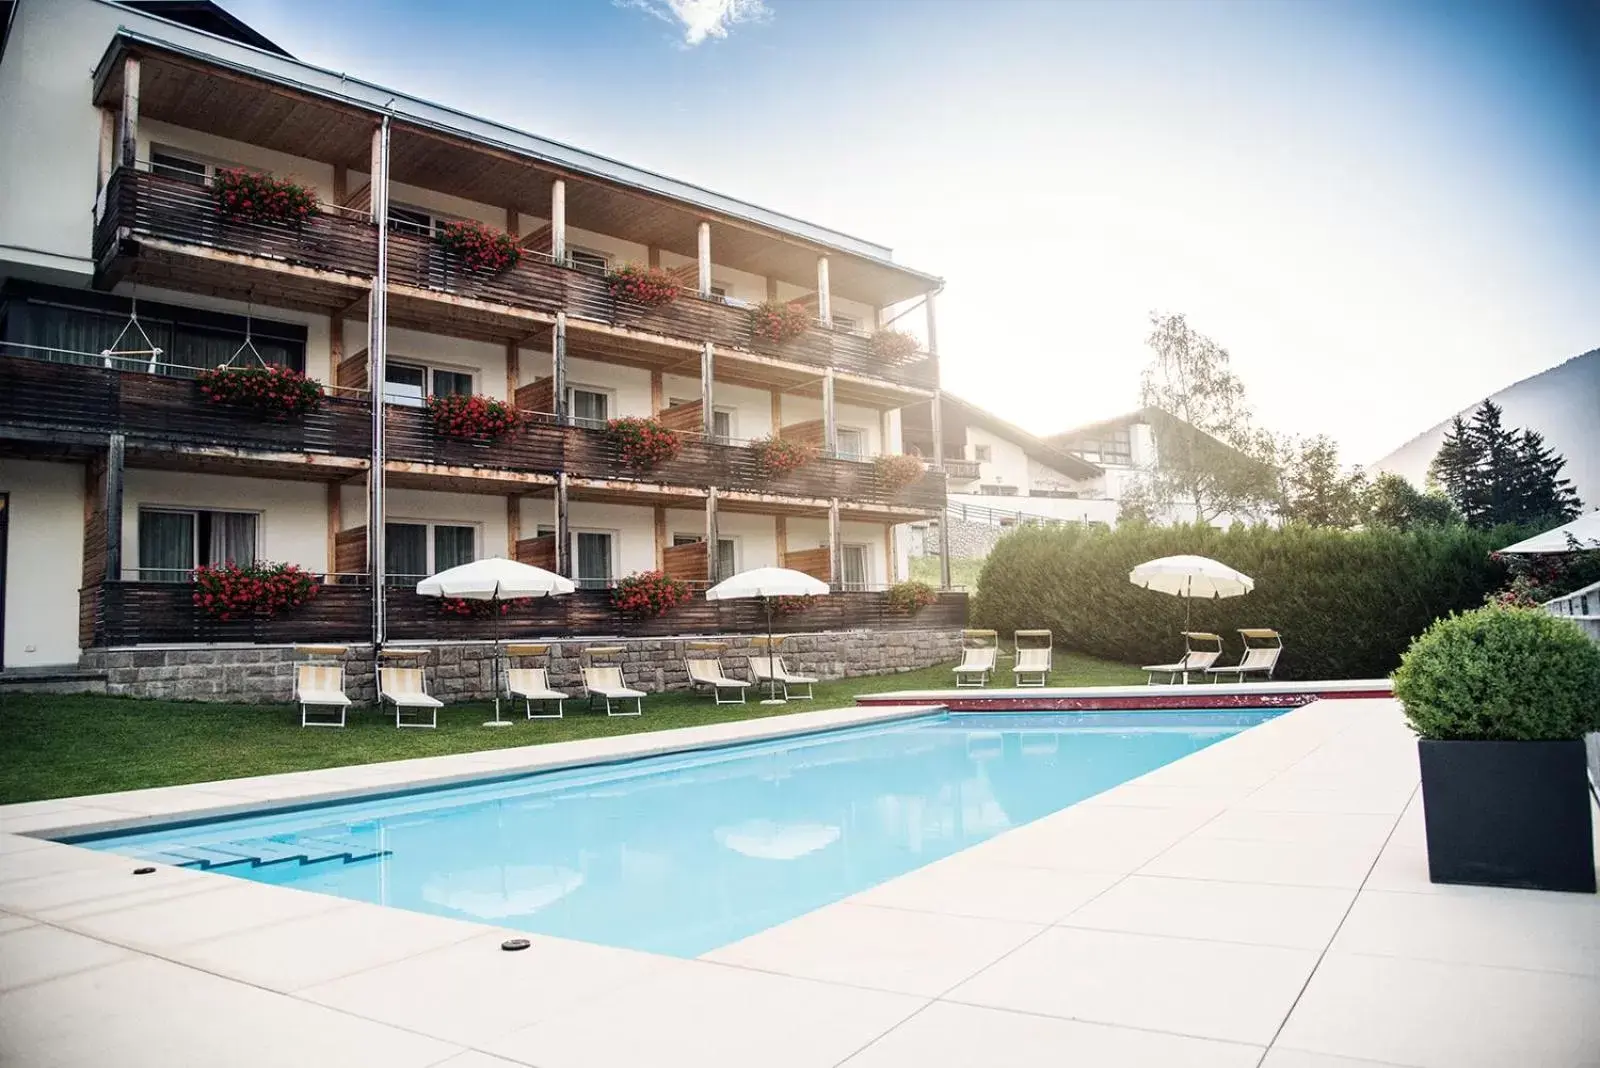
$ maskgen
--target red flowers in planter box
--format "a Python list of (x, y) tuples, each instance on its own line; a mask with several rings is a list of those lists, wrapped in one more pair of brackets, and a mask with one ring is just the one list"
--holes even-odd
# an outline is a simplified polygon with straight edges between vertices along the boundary
[(779, 476), (801, 468), (815, 460), (819, 454), (817, 448), (809, 443), (775, 437), (770, 437), (752, 441), (748, 447), (753, 454), (763, 473), (771, 477)]
[(775, 597), (773, 607), (774, 614), (781, 616), (793, 615), (809, 608), (815, 603), (816, 597), (809, 595), (784, 595)]
[(632, 574), (620, 580), (612, 593), (612, 605), (622, 612), (642, 616), (658, 617), (666, 614), (692, 596), (688, 583), (673, 578), (660, 571), (647, 571)]
[(504, 402), (480, 395), (430, 395), (425, 403), (433, 419), (435, 432), (444, 436), (465, 440), (497, 441), (514, 430), (518, 422), (518, 415), (514, 407)]
[(912, 335), (899, 330), (885, 329), (872, 334), (871, 349), (873, 356), (887, 363), (897, 363), (904, 362), (921, 354), (921, 343)]
[(612, 296), (617, 299), (652, 308), (666, 305), (675, 299), (680, 289), (673, 276), (661, 268), (640, 267), (633, 264), (626, 264), (607, 276), (607, 282)]
[(276, 365), (254, 366), (225, 366), (200, 371), (196, 377), (202, 395), (210, 402), (250, 407), (272, 414), (303, 414), (318, 408), (325, 393), (321, 384), (290, 368)]
[(321, 588), (316, 576), (292, 564), (263, 562), (242, 566), (230, 563), (220, 565), (204, 565), (194, 570), (195, 591), (191, 597), (194, 605), (214, 618), (225, 621), (255, 617), (271, 618), (279, 612), (294, 610), (314, 598)]
[(916, 581), (905, 581), (892, 586), (887, 592), (886, 598), (889, 608), (896, 612), (909, 615), (935, 603), (938, 598), (936, 591), (928, 584)]
[(678, 434), (652, 419), (633, 417), (611, 419), (607, 425), (608, 436), (620, 448), (622, 465), (638, 470), (649, 470), (674, 459), (682, 448)]
[[(490, 600), (484, 600), (450, 597), (438, 598), (437, 613), (442, 616), (462, 618), (493, 618), (497, 602)], [(498, 601), (499, 616), (509, 615), (513, 602), (508, 601)]]
[(458, 258), (466, 269), (494, 274), (509, 269), (521, 261), (522, 248), (510, 234), (474, 221), (441, 222), (435, 230), (434, 239), (447, 253)]
[(218, 169), (213, 180), (213, 193), (218, 211), (224, 218), (248, 221), (299, 224), (317, 216), (321, 209), (316, 194), (305, 186), (267, 174), (238, 168)]
[(799, 303), (765, 302), (751, 310), (752, 330), (756, 338), (781, 344), (804, 334), (811, 326), (812, 318), (808, 310)]
[(921, 479), (925, 471), (921, 457), (914, 454), (889, 454), (876, 456), (873, 462), (876, 477), (881, 486), (889, 493), (896, 493), (908, 487)]

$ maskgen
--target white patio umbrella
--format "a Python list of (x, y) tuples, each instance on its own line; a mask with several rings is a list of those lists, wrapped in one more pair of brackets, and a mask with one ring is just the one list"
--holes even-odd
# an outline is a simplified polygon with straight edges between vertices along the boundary
[(1501, 549), (1501, 553), (1522, 554), (1550, 554), (1589, 550), (1600, 548), (1600, 511), (1591, 511), (1564, 525)]
[(838, 826), (813, 823), (795, 823), (783, 824), (765, 819), (751, 819), (735, 825), (716, 828), (713, 835), (720, 845), (748, 857), (767, 860), (793, 860), (825, 848), (840, 838), (841, 830)]
[(447, 569), (419, 582), (415, 591), (423, 596), (444, 597), (491, 601), (494, 624), (494, 661), (495, 719), (483, 725), (494, 727), (512, 726), (510, 722), (501, 720), (499, 695), (500, 643), (500, 601), (571, 594), (576, 588), (572, 580), (549, 571), (504, 558), (492, 557)]
[[(816, 596), (830, 594), (830, 585), (803, 572), (779, 567), (762, 567), (739, 573), (706, 590), (706, 599), (712, 601), (754, 598), (761, 598), (765, 601), (768, 645), (768, 656), (775, 660), (776, 655), (773, 643), (773, 599), (782, 596)], [(776, 697), (776, 678), (769, 678), (769, 697), (761, 704), (782, 704), (782, 700)]]
[(1242, 595), (1251, 591), (1255, 585), (1253, 579), (1218, 561), (1195, 555), (1178, 555), (1145, 562), (1135, 567), (1128, 576), (1134, 585), (1183, 598), (1185, 605), (1185, 630), (1189, 628), (1190, 606), (1194, 598), (1217, 599)]

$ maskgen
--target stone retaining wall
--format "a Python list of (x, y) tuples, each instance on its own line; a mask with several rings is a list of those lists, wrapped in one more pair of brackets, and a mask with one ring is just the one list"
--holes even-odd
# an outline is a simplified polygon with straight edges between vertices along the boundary
[[(296, 654), (290, 646), (213, 646), (209, 647), (89, 649), (81, 657), (82, 669), (106, 672), (106, 693), (139, 697), (249, 703), (289, 702)], [(855, 631), (789, 635), (779, 649), (790, 671), (829, 679), (906, 671), (960, 660), (960, 629), (884, 631)], [(720, 654), (725, 672), (738, 678), (748, 678), (746, 658), (758, 652), (748, 635), (714, 638), (585, 640), (551, 643), (551, 656), (517, 663), (549, 667), (553, 686), (576, 696), (580, 691), (580, 653), (588, 646), (622, 647), (622, 652), (610, 662), (621, 662), (628, 684), (649, 692), (686, 689), (685, 644), (715, 640), (727, 644)], [(427, 658), (400, 664), (423, 663), (430, 692), (445, 702), (492, 698), (491, 644), (487, 643), (434, 644)], [(347, 694), (359, 704), (374, 700), (372, 647), (356, 645), (345, 658)]]

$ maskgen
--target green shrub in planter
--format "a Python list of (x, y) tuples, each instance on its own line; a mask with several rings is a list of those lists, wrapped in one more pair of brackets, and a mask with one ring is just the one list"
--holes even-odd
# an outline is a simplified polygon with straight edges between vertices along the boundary
[(1430, 878), (1436, 882), (1594, 893), (1596, 886), (1584, 734), (1600, 728), (1600, 650), (1573, 624), (1535, 609), (1490, 606), (1435, 622), (1411, 645), (1394, 677), (1394, 691), (1417, 733)]
[(1574, 624), (1536, 609), (1488, 607), (1438, 620), (1411, 644), (1394, 676), (1394, 690), (1412, 726), (1422, 738), (1444, 740), (1556, 741), (1581, 739), (1586, 732), (1600, 731), (1600, 649)]

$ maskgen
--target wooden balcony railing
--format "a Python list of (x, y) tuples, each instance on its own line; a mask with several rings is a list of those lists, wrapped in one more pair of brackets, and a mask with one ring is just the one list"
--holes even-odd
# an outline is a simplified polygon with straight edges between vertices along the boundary
[(363, 458), (370, 453), (370, 419), (367, 401), (326, 396), (317, 410), (300, 416), (272, 417), (246, 408), (212, 403), (202, 396), (194, 379), (75, 363), (85, 356), (0, 344), (0, 426), (104, 435), (115, 431), (127, 434), (130, 443), (160, 446), (212, 446), (273, 453), (310, 453)]
[(947, 458), (943, 462), (943, 468), (949, 480), (973, 480), (980, 477), (980, 466), (978, 460), (952, 459)]
[(305, 267), (369, 278), (375, 273), (377, 258), (377, 233), (368, 214), (323, 204), (321, 214), (304, 223), (293, 225), (224, 218), (217, 209), (212, 187), (124, 166), (113, 173), (104, 192), (95, 231), (94, 254), (96, 262), (104, 265), (122, 235), (140, 236), (278, 262), (291, 267)]
[(939, 471), (929, 471), (914, 485), (894, 492), (881, 483), (871, 462), (823, 457), (796, 471), (775, 478), (762, 470), (750, 448), (686, 437), (676, 458), (646, 472), (624, 467), (620, 450), (603, 429), (557, 425), (551, 417), (523, 412), (523, 421), (512, 434), (496, 443), (460, 441), (435, 434), (429, 414), (421, 409), (391, 405), (387, 412), (387, 455), (392, 460), (454, 466), (522, 471), (553, 475), (561, 471), (581, 477), (653, 484), (692, 486), (841, 500), (936, 510), (945, 503), (945, 479)]
[[(217, 621), (193, 605), (190, 583), (125, 581), (105, 583), (83, 590), (84, 636), (93, 645), (204, 643), (276, 644), (318, 641), (362, 642), (370, 640), (371, 589), (362, 584), (325, 584), (314, 599), (293, 612), (272, 619)], [(766, 620), (759, 602), (709, 602), (699, 597), (661, 617), (643, 619), (622, 614), (612, 607), (610, 590), (580, 590), (571, 596), (516, 602), (499, 623), (502, 638), (671, 637), (696, 635), (765, 633)], [(891, 610), (882, 591), (846, 591), (819, 598), (813, 606), (783, 617), (776, 628), (783, 633), (862, 629), (877, 631), (962, 627), (967, 621), (967, 596), (960, 592), (943, 592), (937, 602), (910, 616)], [(490, 640), (495, 634), (495, 620), (442, 615), (435, 600), (398, 586), (386, 592), (390, 640)]]

